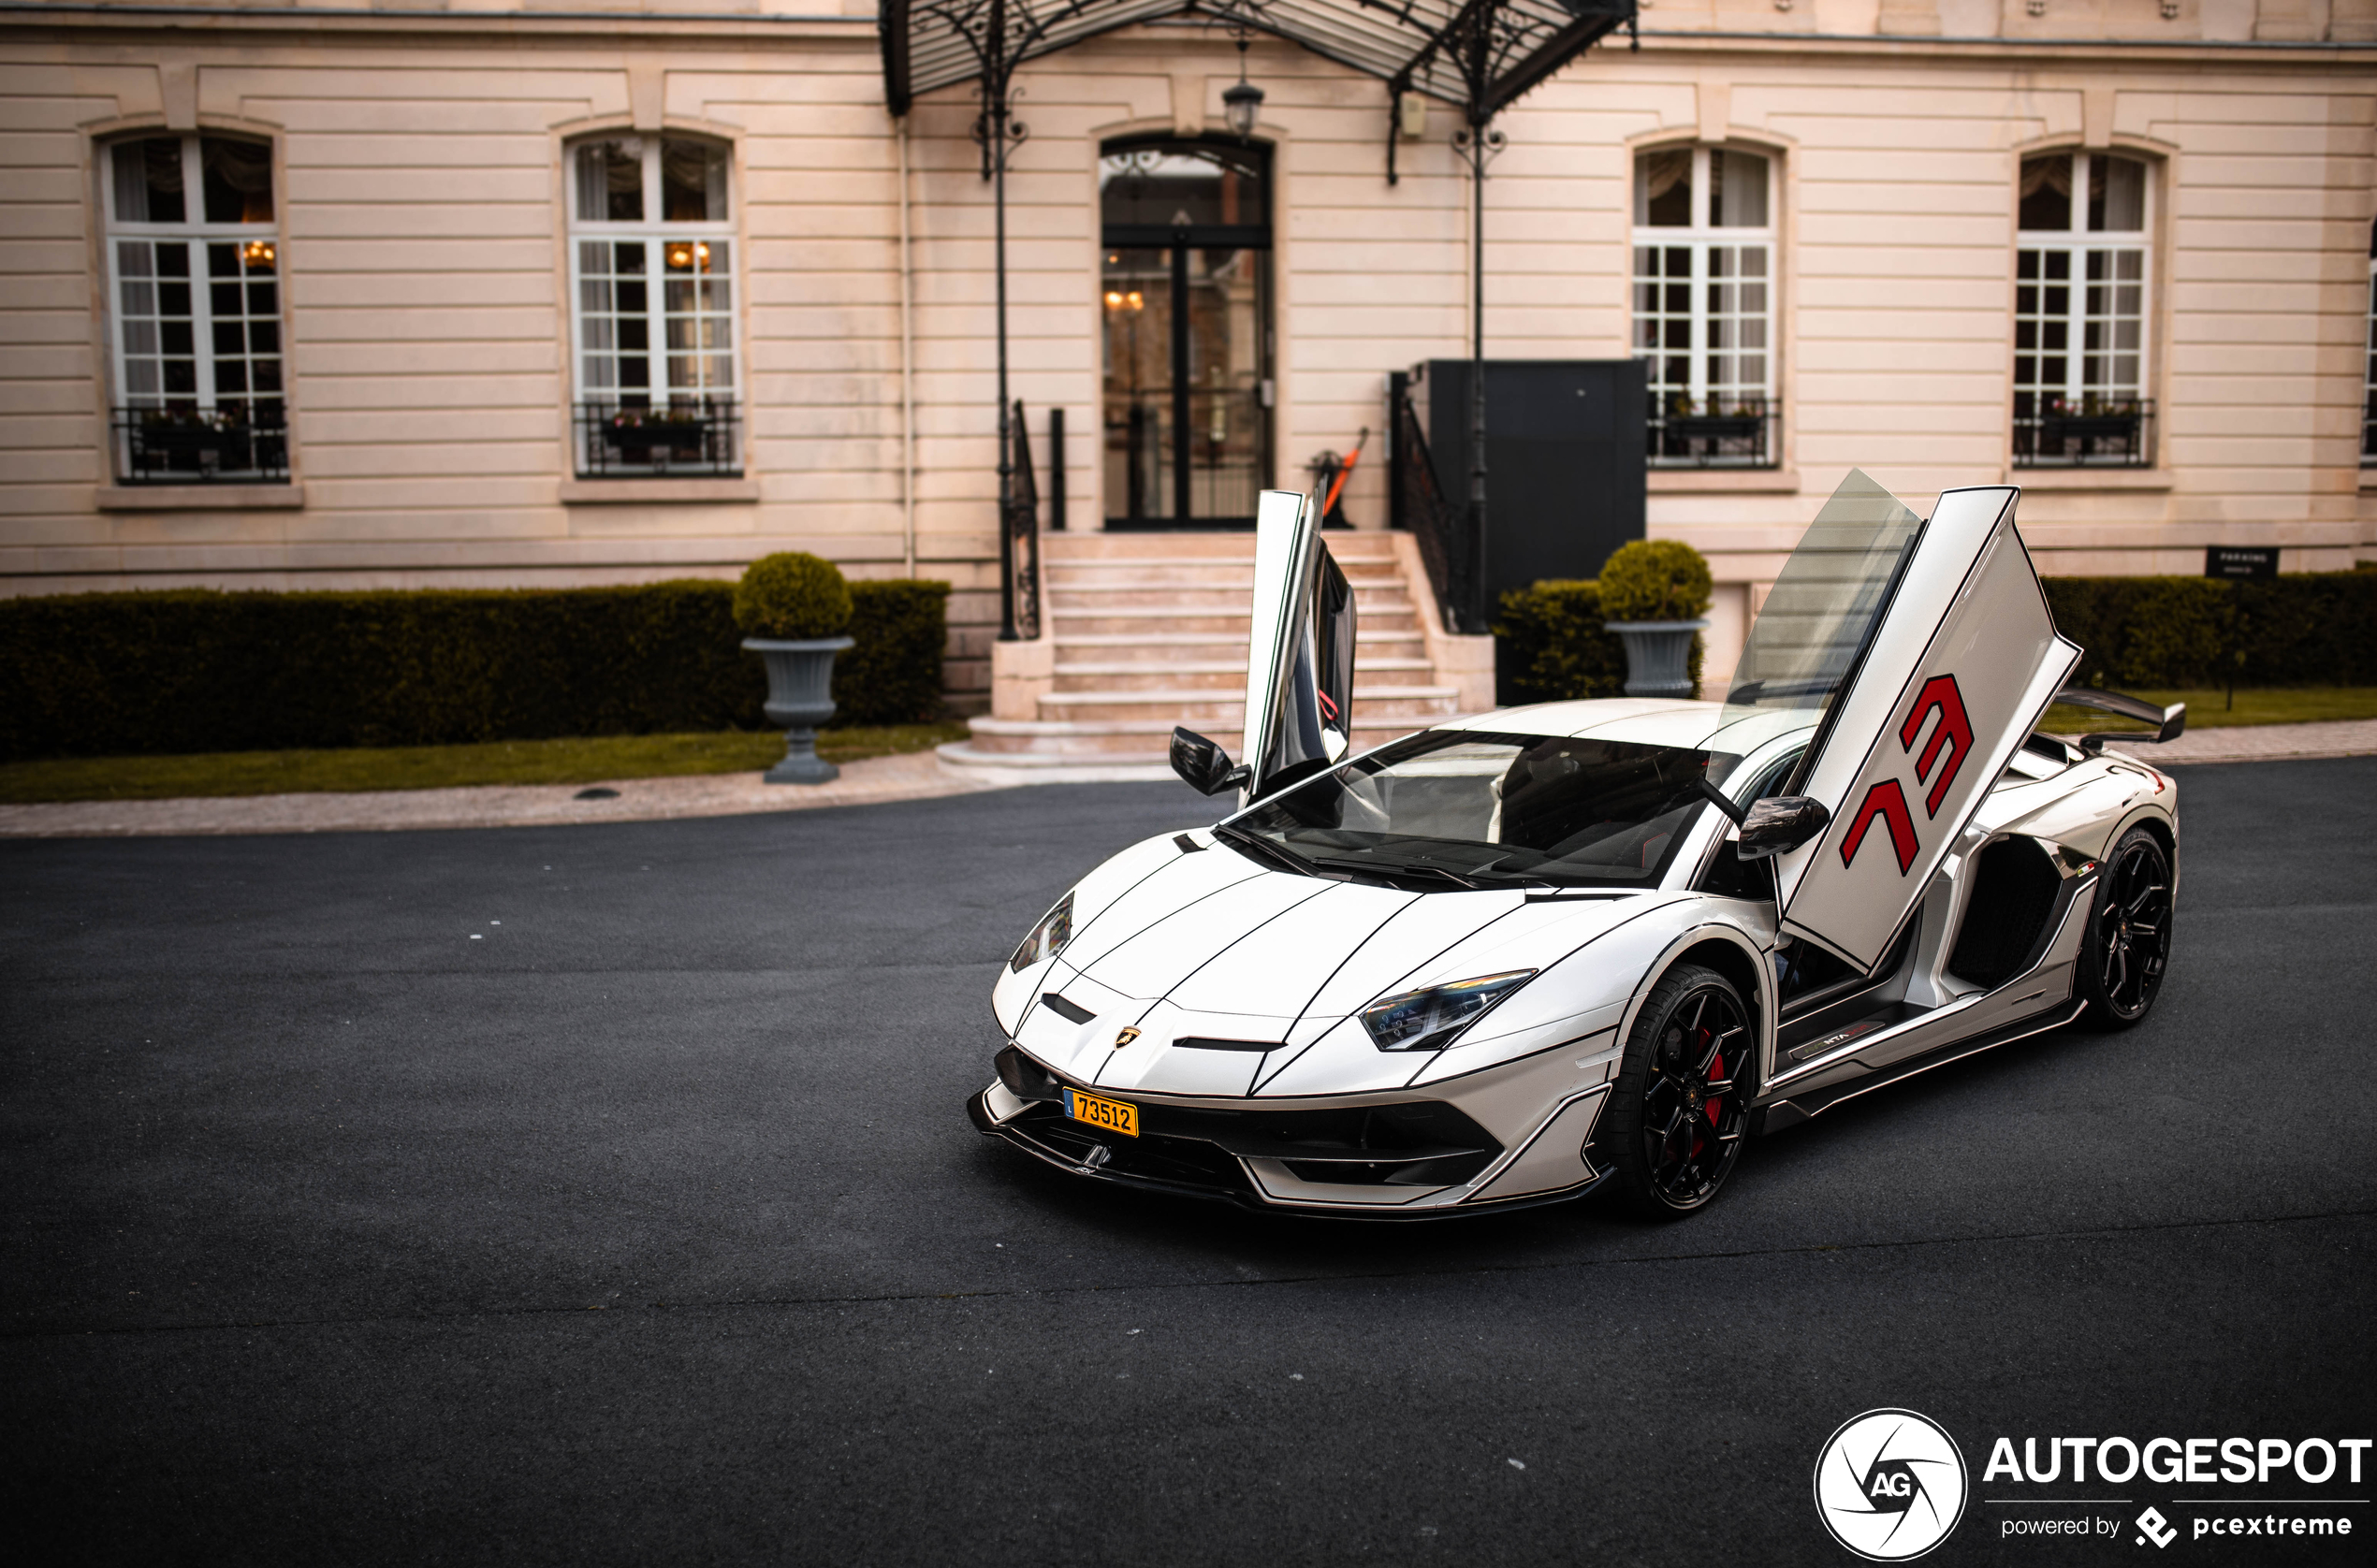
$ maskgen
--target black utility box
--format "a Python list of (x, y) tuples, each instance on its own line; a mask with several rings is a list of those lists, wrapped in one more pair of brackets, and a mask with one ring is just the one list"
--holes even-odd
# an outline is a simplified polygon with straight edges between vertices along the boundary
[[(1620, 544), (1645, 537), (1647, 368), (1638, 359), (1486, 361), (1486, 519), (1480, 609), (1490, 623), (1503, 592), (1545, 578), (1592, 578)], [(1427, 361), (1417, 399), (1427, 409), (1429, 446), (1440, 495), (1452, 509), (1465, 512), (1469, 492), (1470, 359)]]

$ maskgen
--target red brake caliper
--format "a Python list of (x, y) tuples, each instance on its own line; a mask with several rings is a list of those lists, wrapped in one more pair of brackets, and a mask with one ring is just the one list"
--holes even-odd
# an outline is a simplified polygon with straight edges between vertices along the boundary
[[(1720, 1096), (1706, 1101), (1703, 1108), (1712, 1125), (1718, 1125), (1724, 1098)], [(1721, 1082), (1726, 1076), (1725, 1066), (1720, 1053), (1713, 1059), (1712, 1075)]]

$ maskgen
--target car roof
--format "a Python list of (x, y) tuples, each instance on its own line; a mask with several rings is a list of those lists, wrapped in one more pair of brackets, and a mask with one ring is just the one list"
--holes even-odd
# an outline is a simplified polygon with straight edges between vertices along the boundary
[(1772, 741), (1799, 732), (1813, 732), (1822, 717), (1818, 709), (1731, 708), (1713, 701), (1620, 698), (1540, 704), (1482, 712), (1435, 728), (1586, 738), (1747, 755)]

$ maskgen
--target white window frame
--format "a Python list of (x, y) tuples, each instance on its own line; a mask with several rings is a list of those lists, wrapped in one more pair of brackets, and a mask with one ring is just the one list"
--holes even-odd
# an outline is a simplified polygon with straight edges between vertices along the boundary
[[(274, 262), (283, 386), (278, 392), (262, 395), (288, 406), (290, 400), (286, 274), (280, 263), (282, 252), (277, 190), (273, 221), (259, 223), (209, 223), (204, 220), (204, 191), (200, 141), (218, 133), (148, 131), (106, 143), (101, 185), (106, 238), (107, 311), (111, 375), (119, 407), (164, 407), (168, 400), (194, 399), (200, 410), (211, 413), (217, 407), (211, 291), (202, 246), (210, 240), (268, 245)], [(129, 390), (121, 260), (117, 240), (185, 241), (194, 247), (190, 275), (196, 390), (191, 394), (134, 393)], [(123, 151), (169, 138), (178, 138), (182, 148), (185, 221), (168, 223), (125, 220), (118, 215), (115, 159)], [(219, 138), (265, 145), (272, 152), (277, 175), (278, 144), (262, 138), (237, 135)], [(248, 401), (259, 396), (252, 390), (231, 394), (236, 400)]]
[[(2034, 414), (2043, 413), (2049, 397), (2059, 398), (2073, 414), (2128, 402), (2151, 412), (2159, 184), (2159, 161), (2120, 149), (2038, 148), (2023, 152), (2016, 164), (2068, 152), (2074, 161), (2069, 222), (2063, 230), (2020, 227), (2019, 185), (2017, 197), (2014, 393), (2033, 395)], [(2087, 229), (2088, 195), (2095, 159), (2115, 158), (2142, 167), (2141, 217), (2137, 229)], [(2019, 336), (2023, 320), (2061, 321), (2064, 328), (2063, 374), (2059, 384), (2038, 375), (2027, 382), (2020, 379), (2021, 358), (2049, 356), (2040, 343), (2025, 350)], [(2135, 355), (2136, 375), (2089, 383), (2089, 359)], [(2116, 293), (2126, 284), (2136, 288), (2136, 312), (2120, 311), (2117, 298), (2104, 310), (2093, 309), (2092, 286)], [(2027, 290), (2050, 288), (2060, 283), (2068, 292), (2060, 317), (2039, 301), (2026, 311)], [(2144, 466), (2155, 460), (2153, 433), (2141, 429), (2139, 455), (2122, 466)], [(2075, 466), (2078, 460), (2059, 457), (2026, 459), (2017, 451), (2017, 466)], [(2107, 276), (2093, 286), (2087, 275), (2092, 254), (2108, 257)], [(2110, 340), (2092, 350), (2088, 329), (2100, 322), (2110, 330)], [(2049, 279), (2047, 256), (2063, 256), (2065, 278)], [(2136, 256), (2136, 278), (2121, 277), (2119, 256)], [(2041, 257), (2036, 279), (2022, 273), (2026, 254)], [(2127, 346), (2120, 341), (2119, 327), (2131, 324), (2136, 337)]]
[[(742, 196), (735, 188), (733, 147), (718, 138), (692, 134), (616, 130), (576, 138), (564, 145), (564, 182), (569, 217), (567, 241), (573, 377), (579, 407), (730, 406), (739, 425), (742, 410), (741, 248), (734, 218)], [(599, 346), (590, 341), (584, 241), (606, 243), (639, 242), (645, 245), (647, 385), (634, 390), (607, 384), (596, 362), (621, 357), (618, 345)], [(672, 390), (667, 382), (666, 251), (670, 243), (724, 246), (727, 265), (717, 271), (726, 284), (728, 307), (709, 314), (726, 321), (728, 342), (723, 352), (698, 344), (692, 353), (697, 379), (692, 387)], [(726, 161), (725, 217), (703, 222), (670, 222), (652, 215), (663, 212), (662, 151), (664, 139), (699, 142), (722, 151)], [(620, 221), (581, 211), (578, 161), (583, 148), (606, 142), (630, 144), (641, 161), (642, 221)], [(706, 380), (710, 363), (721, 356), (728, 361), (730, 381), (716, 385)], [(739, 472), (742, 435), (736, 433), (736, 468)], [(577, 461), (586, 469), (588, 455), (581, 447)]]
[[(1780, 466), (1779, 412), (1780, 154), (1768, 147), (1691, 143), (1691, 223), (1684, 226), (1652, 225), (1640, 215), (1641, 196), (1630, 197), (1630, 334), (1634, 356), (1647, 361), (1651, 398), (1661, 409), (1679, 393), (1702, 414), (1720, 414), (1757, 401), (1768, 421), (1763, 456), (1754, 459), (1651, 457), (1652, 466)], [(1713, 156), (1729, 151), (1763, 160), (1766, 181), (1764, 225), (1723, 227), (1714, 222)], [(1675, 287), (1671, 274), (1644, 269), (1644, 251), (1685, 251), (1689, 268), (1685, 311), (1644, 310), (1645, 289)], [(1711, 377), (1713, 360), (1725, 356), (1758, 356), (1762, 361), (1758, 376), (1720, 381)], [(1687, 323), (1688, 346), (1641, 342), (1645, 321), (1665, 322)], [(1762, 306), (1757, 310), (1714, 309), (1720, 291), (1762, 288)], [(1718, 327), (1726, 321), (1757, 323), (1756, 344), (1716, 342)], [(1687, 150), (1681, 144), (1635, 148), (1629, 175), (1639, 183), (1643, 158)], [(1681, 387), (1663, 380), (1664, 361), (1680, 353), (1687, 357), (1686, 381)], [(1739, 268), (1739, 252), (1758, 252), (1764, 272), (1747, 277)]]

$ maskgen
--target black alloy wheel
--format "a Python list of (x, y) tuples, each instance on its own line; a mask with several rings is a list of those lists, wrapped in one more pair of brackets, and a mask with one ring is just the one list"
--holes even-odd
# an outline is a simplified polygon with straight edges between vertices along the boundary
[(2167, 970), (2175, 907), (2169, 858), (2157, 835), (2141, 826), (2126, 833), (2101, 864), (2086, 944), (2079, 959), (2079, 995), (2089, 1005), (2089, 1021), (2103, 1028), (2126, 1028), (2141, 1021), (2150, 1009)]
[(1623, 1057), (1605, 1129), (1593, 1143), (1616, 1168), (1619, 1184), (1634, 1211), (1646, 1217), (1674, 1220), (1713, 1201), (1739, 1158), (1748, 1128), (1749, 1104), (1755, 1091), (1756, 1041), (1748, 1009), (1732, 983), (1714, 970), (1683, 965), (1661, 979), (1639, 1014)]

